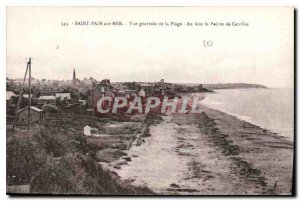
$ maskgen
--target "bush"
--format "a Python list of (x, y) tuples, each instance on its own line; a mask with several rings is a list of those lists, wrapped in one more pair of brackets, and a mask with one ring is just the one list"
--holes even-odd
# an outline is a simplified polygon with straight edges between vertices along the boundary
[(18, 132), (7, 138), (7, 162), (6, 166), (7, 170), (7, 185), (15, 185), (28, 184), (31, 178), (38, 169), (44, 164), (46, 159), (46, 155), (44, 151), (33, 141), (32, 136), (26, 132)]
[(104, 169), (98, 165), (94, 158), (94, 154), (90, 153), (86, 156), (77, 153), (74, 155), (70, 155), (59, 158), (50, 158), (44, 166), (38, 170), (36, 174), (30, 182), (30, 193), (49, 194), (103, 194), (117, 195), (124, 194), (153, 194), (148, 188), (135, 188), (126, 183), (123, 183), (116, 174)]
[(52, 156), (57, 157), (65, 155), (67, 152), (67, 146), (68, 136), (65, 135), (58, 131), (54, 130), (50, 128), (44, 128), (40, 130), (40, 134), (36, 136), (36, 139), (39, 144), (44, 148), (47, 154)]
[(82, 168), (80, 160), (76, 158), (66, 156), (61, 158), (49, 158), (44, 166), (38, 170), (36, 174), (32, 179), (30, 183), (30, 193), (49, 194), (69, 194), (84, 193), (80, 186), (81, 186), (81, 178), (85, 174)]

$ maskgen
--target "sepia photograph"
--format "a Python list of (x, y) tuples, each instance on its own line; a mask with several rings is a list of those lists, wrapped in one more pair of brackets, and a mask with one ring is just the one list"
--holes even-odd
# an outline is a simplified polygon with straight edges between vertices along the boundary
[(82, 195), (97, 196), (101, 195), (190, 196), (226, 196), (270, 196), (295, 195), (295, 92), (294, 23), (295, 7), (205, 7), (195, 6), (179, 7), (43, 6), (6, 6), (6, 194), (11, 196), (22, 195)]

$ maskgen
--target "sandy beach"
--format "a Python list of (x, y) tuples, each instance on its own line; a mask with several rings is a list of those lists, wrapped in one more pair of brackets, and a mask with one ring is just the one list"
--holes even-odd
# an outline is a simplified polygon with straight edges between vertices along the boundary
[(113, 169), (124, 180), (128, 181), (135, 186), (145, 186), (159, 194), (174, 195), (178, 194), (191, 195), (262, 195), (291, 194), (292, 187), (293, 157), (293, 143), (290, 141), (278, 135), (268, 131), (264, 132), (263, 128), (251, 124), (232, 116), (219, 111), (202, 106), (199, 107), (205, 112), (198, 114), (169, 114), (163, 117), (163, 122), (149, 126), (151, 137), (145, 138), (145, 143), (139, 146), (133, 146), (128, 152), (128, 156), (133, 156), (128, 164), (122, 165), (120, 169)]

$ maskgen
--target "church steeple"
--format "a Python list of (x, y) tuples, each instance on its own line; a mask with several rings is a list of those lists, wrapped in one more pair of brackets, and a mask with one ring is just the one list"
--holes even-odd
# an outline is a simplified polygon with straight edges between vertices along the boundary
[(75, 68), (73, 71), (73, 83), (76, 83), (76, 77)]

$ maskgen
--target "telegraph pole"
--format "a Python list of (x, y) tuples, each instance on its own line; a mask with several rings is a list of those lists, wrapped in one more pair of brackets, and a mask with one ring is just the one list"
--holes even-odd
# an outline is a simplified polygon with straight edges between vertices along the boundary
[(29, 62), (27, 62), (26, 70), (25, 73), (24, 77), (23, 82), (20, 86), (20, 94), (18, 96), (18, 101), (16, 110), (14, 120), (13, 126), (11, 132), (12, 134), (14, 131), (14, 127), (15, 129), (17, 118), (18, 120), (18, 115), (20, 107), (21, 100), (23, 95), (23, 90), (24, 90), (23, 86), (24, 86), (27, 75), (27, 74), (29, 67)]
[(29, 69), (29, 99), (28, 114), (28, 130), (30, 133), (31, 129), (31, 58), (29, 58), (29, 63), (28, 61)]

